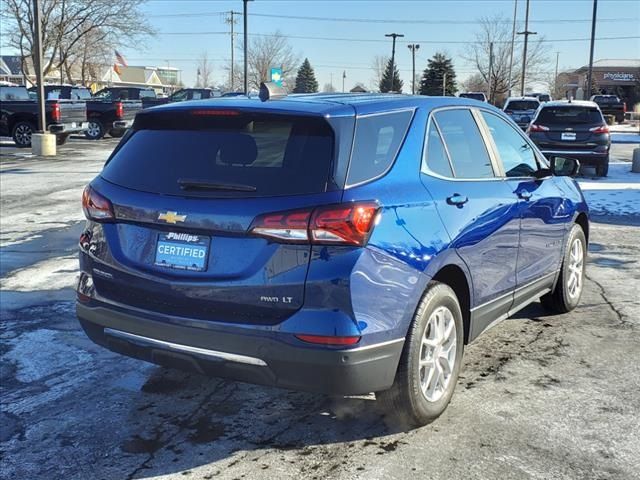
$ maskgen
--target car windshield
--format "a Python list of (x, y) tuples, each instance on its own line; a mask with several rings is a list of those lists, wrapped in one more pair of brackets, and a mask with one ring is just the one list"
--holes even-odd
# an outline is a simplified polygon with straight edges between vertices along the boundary
[(539, 107), (539, 102), (535, 101), (525, 100), (516, 100), (512, 101), (509, 101), (504, 110), (517, 111), (535, 110)]
[(548, 107), (541, 110), (535, 122), (543, 125), (564, 124), (599, 124), (604, 123), (601, 113), (597, 108), (573, 107)]
[(2, 86), (0, 89), (0, 100), (4, 101), (23, 100), (30, 100), (30, 96), (26, 88), (22, 87)]
[(194, 115), (189, 112), (162, 113), (151, 116), (148, 115), (136, 121), (140, 127), (107, 163), (101, 177), (112, 183), (132, 189), (166, 195), (209, 197), (260, 197), (320, 193), (326, 191), (333, 154), (333, 131), (324, 119), (256, 114), (237, 114), (226, 116)]
[(105, 89), (98, 91), (94, 96), (94, 98), (103, 99), (107, 99), (107, 100), (112, 98), (112, 93), (111, 91), (107, 89)]
[(595, 102), (604, 103), (617, 103), (619, 102), (619, 98), (615, 96), (595, 96), (594, 99)]

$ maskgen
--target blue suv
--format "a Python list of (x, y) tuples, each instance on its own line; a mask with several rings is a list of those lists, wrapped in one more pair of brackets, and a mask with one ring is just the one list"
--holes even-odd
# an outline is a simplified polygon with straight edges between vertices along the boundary
[(95, 342), (117, 352), (148, 361), (241, 381), (332, 394), (361, 394), (374, 392), (383, 404), (415, 425), (426, 424), (442, 413), (451, 398), (462, 363), (463, 347), (495, 323), (539, 299), (549, 308), (564, 313), (576, 307), (582, 291), (589, 229), (587, 204), (571, 175), (579, 167), (573, 158), (545, 158), (514, 122), (489, 104), (462, 98), (367, 94), (350, 95), (318, 94), (266, 99), (240, 97), (174, 104), (143, 111), (84, 193), (83, 206), (88, 223), (80, 239), (80, 276), (77, 292), (77, 314), (86, 333)]

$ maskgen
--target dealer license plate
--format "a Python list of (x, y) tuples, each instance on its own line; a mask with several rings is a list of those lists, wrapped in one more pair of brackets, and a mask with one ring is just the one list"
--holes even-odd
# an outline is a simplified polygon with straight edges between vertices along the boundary
[(156, 248), (155, 265), (174, 269), (196, 271), (204, 271), (206, 268), (210, 242), (209, 237), (183, 233), (170, 232), (159, 234)]
[(572, 132), (563, 132), (561, 135), (561, 140), (574, 141), (576, 140), (576, 133)]

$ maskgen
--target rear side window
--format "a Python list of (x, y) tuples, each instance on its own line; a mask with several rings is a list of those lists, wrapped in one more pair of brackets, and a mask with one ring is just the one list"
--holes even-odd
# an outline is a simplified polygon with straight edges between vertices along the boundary
[(442, 140), (434, 122), (430, 124), (427, 140), (426, 162), (430, 171), (445, 177), (453, 177), (454, 175), (450, 164), (449, 159)]
[(20, 87), (2, 86), (0, 89), (0, 100), (4, 101), (25, 100), (31, 100), (28, 92), (25, 87)]
[(535, 101), (531, 101), (515, 100), (516, 101), (511, 101), (505, 106), (505, 110), (517, 111), (530, 110), (535, 110), (539, 107), (539, 102)]
[(147, 192), (170, 195), (208, 197), (261, 197), (320, 193), (326, 191), (333, 154), (333, 131), (323, 119), (301, 118), (246, 114), (232, 117), (190, 118), (186, 115), (170, 111), (168, 120), (144, 120), (143, 129), (135, 131), (131, 137), (107, 163), (101, 175), (108, 181), (124, 187)]
[(597, 108), (579, 107), (547, 107), (541, 109), (535, 122), (544, 125), (571, 124), (600, 124), (605, 122), (600, 112)]
[(471, 112), (467, 109), (452, 109), (436, 112), (434, 116), (441, 132), (448, 151), (456, 178), (467, 178), (471, 179), (490, 178), (495, 177), (491, 162), (486, 146)]
[(358, 117), (356, 124), (354, 144), (348, 173), (347, 184), (353, 185), (374, 179), (382, 175), (390, 168), (394, 161), (407, 131), (413, 115), (413, 111), (403, 111), (393, 113)]

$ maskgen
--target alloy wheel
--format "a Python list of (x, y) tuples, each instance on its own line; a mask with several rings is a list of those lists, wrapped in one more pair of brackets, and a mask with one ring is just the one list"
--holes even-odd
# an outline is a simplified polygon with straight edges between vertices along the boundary
[(21, 124), (16, 127), (15, 134), (15, 139), (19, 145), (27, 145), (31, 143), (32, 137), (32, 130), (30, 126), (26, 124)]
[(573, 240), (570, 249), (568, 263), (567, 290), (570, 298), (575, 299), (580, 295), (583, 285), (584, 259), (584, 247), (582, 241), (578, 238)]
[(441, 306), (433, 311), (427, 322), (421, 345), (419, 363), (419, 373), (422, 392), (426, 399), (431, 402), (439, 400), (444, 394), (451, 380), (456, 360), (457, 340), (457, 335), (454, 316), (446, 306)]

